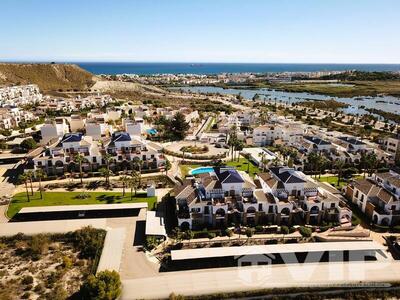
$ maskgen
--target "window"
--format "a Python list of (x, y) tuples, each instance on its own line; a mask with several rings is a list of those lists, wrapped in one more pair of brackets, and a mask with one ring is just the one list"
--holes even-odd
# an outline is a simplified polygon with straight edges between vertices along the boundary
[(95, 157), (93, 157), (93, 163), (97, 163), (97, 158)]

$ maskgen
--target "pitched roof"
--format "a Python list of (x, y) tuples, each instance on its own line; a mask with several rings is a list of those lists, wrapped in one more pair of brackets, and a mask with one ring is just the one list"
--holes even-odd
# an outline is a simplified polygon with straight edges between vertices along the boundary
[(217, 168), (214, 168), (215, 173), (221, 183), (243, 183), (244, 181), (240, 174), (236, 170), (232, 168), (216, 167)]
[(269, 170), (283, 183), (305, 183), (306, 181), (298, 176), (297, 175), (294, 170), (290, 169), (286, 169), (281, 167), (273, 167)]
[(274, 177), (269, 173), (261, 173), (257, 175), (271, 188), (276, 188), (278, 182), (276, 178)]
[(68, 133), (64, 135), (62, 141), (61, 139), (61, 144), (67, 142), (80, 142), (82, 140), (83, 134), (81, 133)]
[(304, 136), (304, 139), (308, 141), (317, 145), (330, 145), (331, 143), (314, 136)]
[(354, 187), (355, 187), (359, 190), (366, 195), (368, 195), (374, 185), (375, 185), (371, 180), (367, 179), (360, 179), (355, 181), (354, 182)]
[(126, 132), (116, 132), (112, 134), (111, 142), (117, 142), (130, 141), (132, 140), (130, 134)]
[(365, 143), (352, 137), (342, 136), (343, 137), (339, 137), (339, 139), (347, 143), (354, 145), (365, 145)]

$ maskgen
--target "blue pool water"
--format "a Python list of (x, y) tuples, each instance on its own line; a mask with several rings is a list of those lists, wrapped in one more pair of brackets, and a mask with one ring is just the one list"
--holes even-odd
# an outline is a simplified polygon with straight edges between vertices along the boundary
[(148, 129), (147, 132), (149, 134), (153, 135), (157, 134), (157, 130), (153, 128), (152, 129)]
[(189, 172), (190, 175), (196, 175), (206, 173), (212, 172), (214, 171), (213, 167), (200, 167), (195, 169), (194, 169)]

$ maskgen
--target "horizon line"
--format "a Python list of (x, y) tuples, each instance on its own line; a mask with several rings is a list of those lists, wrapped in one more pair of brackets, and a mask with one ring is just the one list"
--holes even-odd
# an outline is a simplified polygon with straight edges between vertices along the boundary
[(148, 64), (209, 64), (263, 64), (276, 65), (283, 64), (300, 65), (304, 64), (311, 65), (328, 65), (326, 64), (335, 65), (400, 65), (400, 62), (383, 63), (381, 62), (244, 62), (227, 62), (193, 61), (126, 61), (98, 60), (100, 61), (90, 60), (87, 61), (83, 60), (26, 60), (23, 59), (19, 60), (0, 60), (0, 63), (24, 63), (41, 64), (39, 63), (48, 64), (50, 63), (63, 64), (95, 63), (129, 63), (133, 64), (137, 63)]

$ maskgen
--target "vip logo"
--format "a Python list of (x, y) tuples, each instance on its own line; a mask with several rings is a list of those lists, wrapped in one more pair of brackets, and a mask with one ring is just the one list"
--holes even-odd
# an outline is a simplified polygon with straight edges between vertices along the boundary
[(237, 261), (238, 271), (238, 276), (243, 284), (252, 285), (262, 285), (267, 282), (271, 275), (271, 268), (272, 262), (276, 257), (272, 254), (246, 254), (248, 255), (236, 256), (233, 258)]

